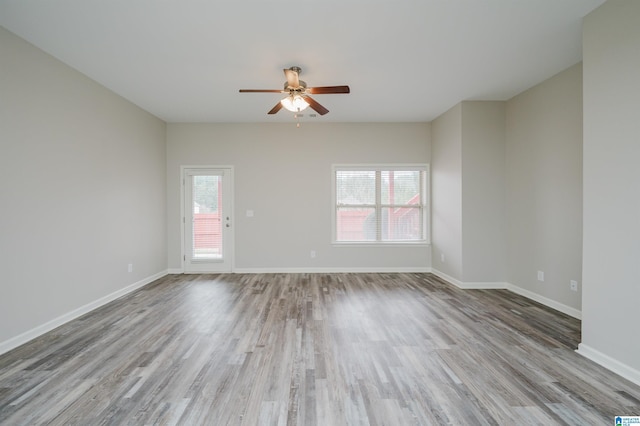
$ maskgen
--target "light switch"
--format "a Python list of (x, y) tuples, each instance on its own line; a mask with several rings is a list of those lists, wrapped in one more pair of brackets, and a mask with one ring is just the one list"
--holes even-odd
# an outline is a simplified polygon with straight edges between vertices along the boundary
[(252, 210), (246, 210), (246, 217), (254, 217), (254, 211)]

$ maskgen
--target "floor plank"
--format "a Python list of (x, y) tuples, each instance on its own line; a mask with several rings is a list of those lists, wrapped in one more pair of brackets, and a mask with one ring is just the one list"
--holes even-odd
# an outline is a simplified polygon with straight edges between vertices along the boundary
[(579, 321), (505, 290), (461, 290), (430, 274), (262, 274), (170, 275), (0, 356), (0, 424), (85, 424), (359, 425), (392, 425), (611, 424), (614, 415), (640, 415), (640, 388), (573, 352), (580, 340)]

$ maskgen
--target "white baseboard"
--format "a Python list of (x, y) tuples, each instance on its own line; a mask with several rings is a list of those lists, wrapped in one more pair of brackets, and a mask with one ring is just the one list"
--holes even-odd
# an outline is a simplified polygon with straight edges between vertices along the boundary
[[(273, 273), (285, 274), (289, 273), (293, 274), (308, 273), (310, 274), (315, 273), (427, 273), (431, 272), (431, 267), (359, 267), (355, 268), (327, 267), (318, 267), (314, 268), (304, 267), (295, 268), (289, 267), (267, 267), (265, 268), (234, 268), (231, 273), (242, 274), (266, 274)], [(181, 274), (185, 273), (183, 269), (179, 268), (170, 268), (167, 273), (170, 274)]]
[(521, 295), (544, 305), (568, 315), (577, 319), (582, 319), (582, 314), (580, 310), (574, 308), (525, 289), (512, 284), (507, 283), (507, 289), (517, 294)]
[(432, 269), (432, 273), (446, 281), (447, 281), (462, 289), (508, 289), (508, 283), (504, 282), (464, 282), (456, 279), (436, 269)]
[(235, 268), (233, 273), (255, 274), (262, 273), (426, 273), (431, 272), (431, 267), (361, 267), (351, 268), (332, 267), (310, 268), (306, 267), (298, 268), (277, 268), (270, 267), (272, 268)]
[(613, 372), (638, 385), (640, 385), (640, 371), (637, 370), (583, 343), (580, 343), (576, 352)]
[(166, 275), (167, 271), (165, 270), (141, 280), (87, 304), (71, 311), (23, 333), (0, 343), (0, 355), (23, 344), (68, 322), (104, 305), (118, 298), (134, 291)]
[(456, 287), (463, 288), (464, 284), (459, 280), (448, 275), (432, 267), (430, 272), (442, 279), (456, 286)]
[(542, 304), (563, 313), (575, 318), (581, 319), (582, 315), (581, 311), (546, 297), (507, 282), (464, 282), (456, 279), (440, 271), (433, 269), (432, 273), (446, 281), (447, 281), (462, 289), (506, 289), (510, 291)]
[(461, 288), (466, 289), (508, 289), (508, 283), (504, 282), (464, 282)]

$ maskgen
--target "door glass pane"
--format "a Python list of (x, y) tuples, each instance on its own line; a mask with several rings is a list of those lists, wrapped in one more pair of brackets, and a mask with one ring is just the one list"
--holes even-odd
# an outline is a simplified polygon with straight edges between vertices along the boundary
[(192, 237), (193, 245), (193, 259), (198, 260), (222, 259), (222, 232), (221, 209), (222, 205), (221, 176), (193, 176), (193, 192), (192, 196), (193, 204), (193, 233)]

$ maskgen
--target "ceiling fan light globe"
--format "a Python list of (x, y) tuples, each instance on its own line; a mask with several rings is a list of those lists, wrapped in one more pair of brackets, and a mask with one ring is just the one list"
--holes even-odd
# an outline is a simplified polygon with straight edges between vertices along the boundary
[(283, 107), (292, 112), (298, 112), (302, 111), (308, 107), (309, 105), (302, 97), (298, 95), (288, 96), (280, 101)]

